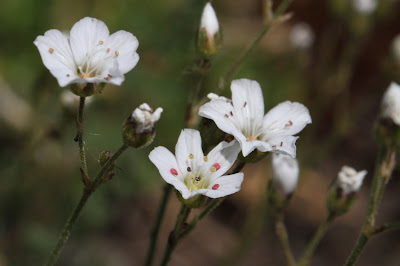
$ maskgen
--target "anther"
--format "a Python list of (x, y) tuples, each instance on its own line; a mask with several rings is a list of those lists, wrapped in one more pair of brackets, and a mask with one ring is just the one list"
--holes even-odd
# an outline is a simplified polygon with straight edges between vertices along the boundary
[(54, 49), (53, 48), (49, 48), (49, 50), (48, 50), (51, 55), (54, 51)]
[(205, 156), (203, 158), (205, 162), (208, 162), (208, 158), (209, 157)]
[(248, 106), (247, 105), (247, 102), (245, 102), (243, 106), (244, 107)]
[(115, 56), (118, 57), (119, 55), (119, 51), (115, 51)]
[(109, 73), (108, 76), (104, 78), (104, 79), (108, 81), (111, 80), (112, 77)]
[(277, 149), (277, 146), (275, 145), (272, 146), (273, 149)]
[(230, 110), (230, 115), (233, 116), (233, 112), (231, 111)]
[(99, 43), (100, 45), (104, 44), (104, 41), (100, 40)]
[(200, 177), (196, 177), (195, 179), (198, 183), (201, 179)]
[(178, 174), (177, 170), (173, 168), (171, 168), (170, 171), (171, 174), (177, 176)]
[(71, 75), (67, 74), (66, 77), (69, 77)]
[(227, 118), (230, 116), (227, 114), (223, 115)]
[(106, 51), (107, 53), (110, 52), (110, 48), (107, 48)]
[(216, 184), (212, 186), (212, 190), (217, 190), (219, 188), (219, 184)]
[(280, 144), (281, 148), (283, 145), (283, 140)]
[(216, 168), (216, 170), (219, 170), (221, 166), (220, 165), (219, 163), (216, 163), (212, 166)]
[(191, 153), (189, 156), (190, 159), (193, 159), (194, 157), (193, 153), (192, 155)]
[(293, 125), (293, 123), (290, 119), (289, 121), (286, 125), (285, 123), (285, 127), (289, 127)]
[(191, 168), (189, 167), (187, 167), (187, 171), (190, 172), (191, 172)]

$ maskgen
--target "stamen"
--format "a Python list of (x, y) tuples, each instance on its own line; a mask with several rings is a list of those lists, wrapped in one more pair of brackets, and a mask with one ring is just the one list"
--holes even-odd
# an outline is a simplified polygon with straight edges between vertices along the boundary
[(253, 136), (249, 136), (248, 138), (247, 136), (246, 142), (250, 142), (258, 139)]
[(195, 179), (198, 183), (201, 179), (200, 177), (196, 177)]
[(107, 48), (106, 51), (107, 53), (110, 52), (110, 48)]
[(281, 148), (283, 145), (283, 140), (280, 144)]
[(243, 106), (244, 107), (248, 106), (247, 105), (247, 102), (245, 102)]
[(285, 127), (290, 127), (294, 124), (293, 123), (290, 119), (289, 121), (286, 125), (285, 123)]
[(277, 149), (277, 146), (275, 145), (272, 146), (273, 149)]
[(104, 41), (100, 40), (99, 43), (100, 45), (104, 44)]
[(69, 77), (71, 75), (67, 74), (66, 77)]
[(192, 154), (190, 154), (189, 157), (190, 159), (194, 159), (194, 155)]
[(205, 162), (208, 162), (208, 158), (209, 157), (205, 156), (203, 158)]
[(115, 51), (115, 56), (118, 57), (119, 55), (119, 51)]
[(233, 116), (233, 112), (231, 111), (230, 110), (230, 115)]
[(48, 50), (51, 55), (54, 51), (54, 49), (53, 48), (49, 48), (49, 50)]
[(230, 116), (227, 114), (223, 115), (227, 118)]
[(219, 184), (216, 184), (212, 186), (212, 190), (217, 190), (219, 188)]
[(191, 172), (191, 168), (189, 167), (187, 167), (187, 171), (190, 172)]
[(104, 79), (108, 81), (111, 80), (112, 77), (109, 73), (108, 76), (104, 78)]
[(219, 170), (221, 166), (220, 165), (219, 163), (216, 163), (212, 166), (216, 168), (216, 170)]
[(177, 170), (173, 168), (171, 168), (170, 171), (171, 174), (175, 176), (179, 175), (178, 174)]

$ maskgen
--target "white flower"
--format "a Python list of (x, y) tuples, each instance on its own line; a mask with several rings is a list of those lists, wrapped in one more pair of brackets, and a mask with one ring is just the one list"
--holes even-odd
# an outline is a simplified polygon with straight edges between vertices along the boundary
[(223, 100), (229, 103), (231, 102), (231, 100), (223, 96), (220, 96), (214, 93), (209, 93), (207, 96), (211, 101), (216, 100), (218, 99)]
[(283, 194), (288, 195), (292, 193), (295, 189), (297, 185), (299, 173), (299, 168), (298, 161), (290, 156), (284, 154), (274, 153), (272, 157), (272, 181), (275, 188), (283, 193)]
[(187, 199), (195, 196), (201, 194), (211, 198), (217, 198), (229, 195), (239, 191), (243, 180), (243, 173), (238, 173), (226, 176), (221, 176), (229, 170), (237, 158), (240, 148), (236, 141), (228, 142), (222, 142), (209, 152), (208, 156), (204, 156), (201, 146), (201, 139), (200, 134), (197, 130), (189, 129), (184, 129), (181, 133), (175, 149), (175, 157), (170, 151), (164, 147), (156, 147), (149, 155), (150, 160), (155, 164), (164, 180), (175, 187), (181, 193), (183, 198)]
[(203, 11), (201, 18), (200, 29), (204, 28), (209, 38), (214, 38), (214, 35), (218, 32), (219, 28), (219, 25), (217, 17), (215, 12), (210, 2), (207, 2), (207, 3), (204, 8)]
[(153, 112), (152, 108), (146, 103), (144, 103), (134, 110), (131, 116), (134, 121), (135, 121), (136, 125), (136, 133), (141, 133), (154, 127), (154, 123), (158, 121), (160, 118), (163, 111), (163, 109), (159, 107)]
[(377, 1), (375, 0), (352, 0), (353, 8), (359, 13), (365, 15), (367, 15), (371, 13), (376, 9), (377, 5)]
[(223, 100), (217, 99), (209, 102), (200, 107), (199, 115), (213, 120), (220, 129), (225, 132), (234, 136), (240, 143), (242, 150), (243, 156), (248, 156), (255, 148), (262, 152), (273, 151), (287, 154), (296, 158), (296, 149), (295, 142), (298, 137), (292, 136), (302, 130), (307, 124), (311, 123), (311, 118), (308, 109), (302, 104), (288, 101), (281, 103), (272, 109), (264, 116), (264, 105), (262, 91), (260, 85), (255, 81), (245, 79), (233, 80), (231, 85), (232, 97), (232, 104)]
[(392, 82), (384, 94), (382, 101), (381, 106), (382, 117), (386, 118), (390, 118), (396, 125), (400, 126), (400, 87), (397, 83), (393, 82)]
[(313, 44), (315, 37), (314, 33), (311, 28), (307, 23), (301, 22), (296, 24), (290, 29), (289, 36), (290, 41), (294, 47), (303, 48), (301, 49), (309, 48)]
[(364, 178), (367, 173), (367, 171), (365, 170), (358, 172), (354, 169), (348, 166), (343, 166), (341, 170), (338, 174), (338, 185), (343, 191), (343, 195), (345, 196), (353, 192), (357, 192), (360, 188), (362, 184)]
[(44, 64), (57, 79), (60, 86), (63, 87), (73, 83), (99, 83), (104, 82), (119, 85), (124, 81), (124, 74), (134, 68), (140, 58), (136, 52), (138, 45), (138, 41), (135, 36), (128, 32), (121, 30), (109, 36), (109, 31), (104, 22), (94, 18), (86, 17), (77, 22), (72, 28), (69, 35), (54, 29), (45, 32), (44, 36), (38, 36), (34, 42), (40, 53)]

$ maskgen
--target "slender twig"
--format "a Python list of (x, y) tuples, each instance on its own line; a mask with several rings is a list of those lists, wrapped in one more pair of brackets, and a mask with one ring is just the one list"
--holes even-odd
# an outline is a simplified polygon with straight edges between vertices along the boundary
[(51, 253), (47, 261), (46, 266), (51, 266), (55, 264), (68, 239), (74, 225), (81, 212), (87, 201), (91, 195), (96, 189), (103, 179), (104, 175), (109, 171), (111, 166), (117, 159), (128, 147), (125, 143), (104, 165), (99, 173), (93, 181), (90, 186), (85, 187), (82, 196), (74, 210), (64, 226), (64, 227), (55, 247)]
[(393, 223), (387, 223), (380, 226), (376, 226), (373, 231), (372, 230), (371, 236), (374, 236), (381, 233), (392, 230), (399, 230), (400, 228), (400, 222), (395, 222)]
[(321, 224), (306, 248), (299, 260), (297, 265), (299, 266), (303, 266), (308, 265), (313, 254), (316, 248), (322, 239), (326, 232), (329, 227), (333, 221), (335, 217), (334, 215), (328, 215), (327, 219)]
[[(239, 68), (244, 62), (248, 57), (254, 49), (263, 38), (270, 29), (271, 28), (271, 24), (265, 24), (251, 44), (243, 51), (243, 52), (228, 70), (225, 75), (221, 78), (221, 81), (219, 85), (219, 90), (221, 91), (224, 89), (226, 81), (227, 81), (231, 80), (234, 75), (235, 75)], [(279, 18), (286, 10), (290, 4), (293, 0), (283, 0), (279, 7), (277, 9), (274, 15), (275, 18)]]
[(370, 197), (367, 214), (364, 224), (361, 231), (354, 248), (348, 258), (345, 265), (348, 266), (354, 265), (361, 253), (364, 247), (372, 235), (374, 235), (376, 231), (375, 224), (375, 218), (377, 214), (378, 208), (383, 196), (383, 193), (387, 183), (391, 176), (395, 165), (395, 156), (396, 154), (394, 149), (385, 147), (381, 147), (378, 156), (377, 162), (375, 168), (375, 172), (372, 186), (371, 190)]
[(284, 214), (282, 213), (278, 213), (275, 222), (275, 226), (276, 234), (280, 241), (282, 248), (284, 252), (287, 263), (288, 266), (295, 266), (296, 264), (293, 254), (291, 250), (290, 245), (288, 239), (288, 235), (286, 227), (284, 223)]
[(77, 140), (79, 145), (79, 153), (80, 157), (81, 167), (85, 175), (88, 176), (88, 173), (86, 161), (85, 150), (83, 138), (83, 131), (84, 133), (83, 124), (84, 118), (83, 118), (85, 102), (85, 97), (80, 97), (79, 107), (78, 111), (77, 128), (77, 134), (75, 140)]
[(151, 240), (149, 246), (147, 255), (145, 265), (148, 266), (152, 265), (153, 260), (157, 242), (158, 240), (158, 235), (159, 231), (164, 215), (169, 196), (172, 190), (172, 186), (168, 184), (165, 184), (163, 195), (160, 204), (159, 208), (157, 213), (156, 222), (152, 231), (151, 236)]
[(164, 254), (162, 261), (160, 265), (162, 266), (166, 266), (168, 263), (170, 259), (171, 255), (177, 244), (179, 240), (179, 235), (190, 213), (191, 209), (184, 204), (183, 203), (179, 214), (178, 215), (176, 223), (174, 229), (170, 234)]

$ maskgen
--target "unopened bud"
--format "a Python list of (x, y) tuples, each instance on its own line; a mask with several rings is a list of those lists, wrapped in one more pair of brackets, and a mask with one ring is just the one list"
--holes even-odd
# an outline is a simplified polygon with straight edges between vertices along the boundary
[(222, 43), (222, 35), (216, 14), (211, 4), (208, 2), (204, 7), (201, 19), (197, 43), (198, 49), (202, 56), (207, 58), (212, 56), (216, 54), (220, 47)]
[(280, 192), (287, 196), (293, 193), (296, 188), (298, 180), (299, 172), (299, 168), (298, 161), (290, 156), (285, 154), (275, 153), (272, 156), (272, 179), (274, 188)]
[(354, 10), (362, 15), (368, 15), (375, 11), (375, 10), (377, 6), (377, 0), (352, 0), (352, 2)]
[(341, 170), (338, 174), (338, 178), (333, 181), (328, 190), (327, 197), (327, 204), (328, 210), (331, 215), (338, 216), (343, 214), (347, 212), (353, 204), (357, 193), (359, 190), (368, 171), (365, 170), (358, 172), (354, 169), (348, 166), (343, 166)]
[(142, 148), (148, 146), (153, 140), (155, 136), (155, 132), (154, 123), (160, 119), (161, 114), (164, 110), (161, 108), (157, 108), (153, 113), (153, 111), (148, 104), (144, 103), (134, 110), (131, 116), (127, 119), (123, 125), (122, 132), (123, 138), (125, 143), (130, 146), (137, 148)]
[(294, 24), (289, 33), (289, 38), (291, 43), (293, 47), (301, 49), (306, 49), (312, 46), (314, 42), (315, 38), (314, 32), (308, 24), (303, 22), (299, 22), (301, 23)]

